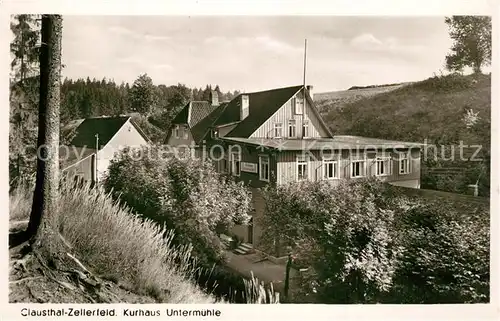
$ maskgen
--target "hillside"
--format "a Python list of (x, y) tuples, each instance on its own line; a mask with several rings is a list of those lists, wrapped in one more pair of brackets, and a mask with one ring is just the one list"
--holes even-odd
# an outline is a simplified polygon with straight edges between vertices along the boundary
[[(330, 128), (334, 134), (355, 135), (415, 142), (444, 145), (446, 152), (437, 162), (423, 158), (424, 170), (422, 177), (422, 187), (433, 188), (449, 191), (460, 192), (464, 191), (464, 184), (473, 184), (479, 176), (482, 183), (480, 189), (485, 197), (489, 187), (489, 161), (485, 172), (481, 168), (481, 162), (460, 162), (441, 159), (449, 156), (453, 147), (458, 152), (460, 141), (465, 145), (483, 145), (480, 155), (489, 160), (490, 141), (491, 75), (447, 75), (409, 84), (391, 91), (368, 96), (349, 102), (341, 103), (335, 102), (323, 103), (321, 112)], [(463, 179), (459, 184), (451, 174), (447, 176), (441, 186), (438, 178), (427, 177), (425, 170), (435, 167), (439, 168), (449, 166), (468, 169), (461, 172)], [(468, 128), (464, 119), (470, 109), (479, 117), (474, 125)], [(453, 184), (462, 186), (453, 188)]]
[(399, 84), (392, 84), (376, 86), (368, 86), (364, 87), (354, 86), (347, 90), (318, 93), (314, 94), (314, 99), (320, 111), (325, 111), (332, 108), (340, 108), (348, 104), (353, 103), (357, 101), (367, 97), (371, 97), (379, 94), (388, 92), (393, 91), (402, 87), (410, 83), (403, 83)]

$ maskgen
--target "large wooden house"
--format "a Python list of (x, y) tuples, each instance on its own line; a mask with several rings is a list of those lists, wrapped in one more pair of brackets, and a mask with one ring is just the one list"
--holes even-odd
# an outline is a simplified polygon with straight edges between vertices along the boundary
[[(311, 86), (295, 86), (252, 93), (243, 93), (228, 102), (219, 103), (215, 91), (210, 102), (189, 102), (173, 121), (173, 127), (165, 141), (170, 145), (179, 148), (195, 149), (195, 155), (214, 162), (218, 171), (230, 174), (237, 180), (244, 180), (253, 190), (255, 215), (262, 215), (265, 206), (258, 189), (268, 184), (278, 185), (303, 180), (315, 181), (326, 180), (334, 184), (343, 179), (356, 179), (369, 176), (376, 176), (391, 184), (415, 188), (420, 188), (420, 144), (361, 137), (332, 134), (315, 107), (310, 92)], [(256, 243), (260, 234), (257, 225), (235, 229), (246, 242)]]

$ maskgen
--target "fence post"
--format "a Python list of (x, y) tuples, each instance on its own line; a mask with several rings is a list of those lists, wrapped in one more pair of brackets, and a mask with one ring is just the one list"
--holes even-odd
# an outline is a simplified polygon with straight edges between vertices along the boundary
[(286, 266), (285, 282), (284, 287), (284, 293), (285, 299), (288, 299), (289, 284), (290, 272), (292, 261), (292, 256), (290, 252), (288, 255), (288, 260)]

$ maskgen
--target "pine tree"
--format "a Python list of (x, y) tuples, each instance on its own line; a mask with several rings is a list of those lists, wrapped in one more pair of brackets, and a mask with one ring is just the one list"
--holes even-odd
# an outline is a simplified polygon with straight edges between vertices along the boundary
[(38, 44), (40, 35), (39, 23), (36, 15), (16, 15), (13, 22), (11, 22), (11, 30), (14, 34), (14, 38), (10, 45), (11, 55), (14, 57), (11, 63), (11, 67), (14, 71), (14, 81), (20, 81), (21, 83), (27, 78), (35, 75), (37, 71), (37, 66), (39, 54), (39, 48)]
[(57, 234), (57, 209), (59, 178), (59, 114), (61, 77), (61, 61), (62, 17), (58, 15), (42, 15), (42, 46), (40, 52), (40, 92), (38, 138), (37, 144), (41, 155), (37, 160), (36, 182), (30, 219), (27, 231), (28, 236), (33, 238), (33, 242), (38, 249), (44, 240), (41, 236), (45, 236)]
[(156, 107), (157, 97), (154, 85), (152, 79), (146, 74), (142, 74), (135, 80), (133, 85), (129, 92), (130, 104), (132, 111), (137, 112), (148, 114)]

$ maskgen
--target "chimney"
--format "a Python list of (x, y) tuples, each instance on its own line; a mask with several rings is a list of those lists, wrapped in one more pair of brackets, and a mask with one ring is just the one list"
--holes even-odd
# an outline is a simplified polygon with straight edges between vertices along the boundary
[(307, 85), (306, 87), (309, 94), (309, 95), (314, 102), (313, 91), (313, 86), (311, 85)]
[(213, 90), (211, 92), (211, 100), (212, 106), (219, 106), (219, 102), (218, 95), (217, 91)]
[(244, 120), (249, 114), (249, 96), (245, 94), (242, 94), (240, 97), (240, 120)]

